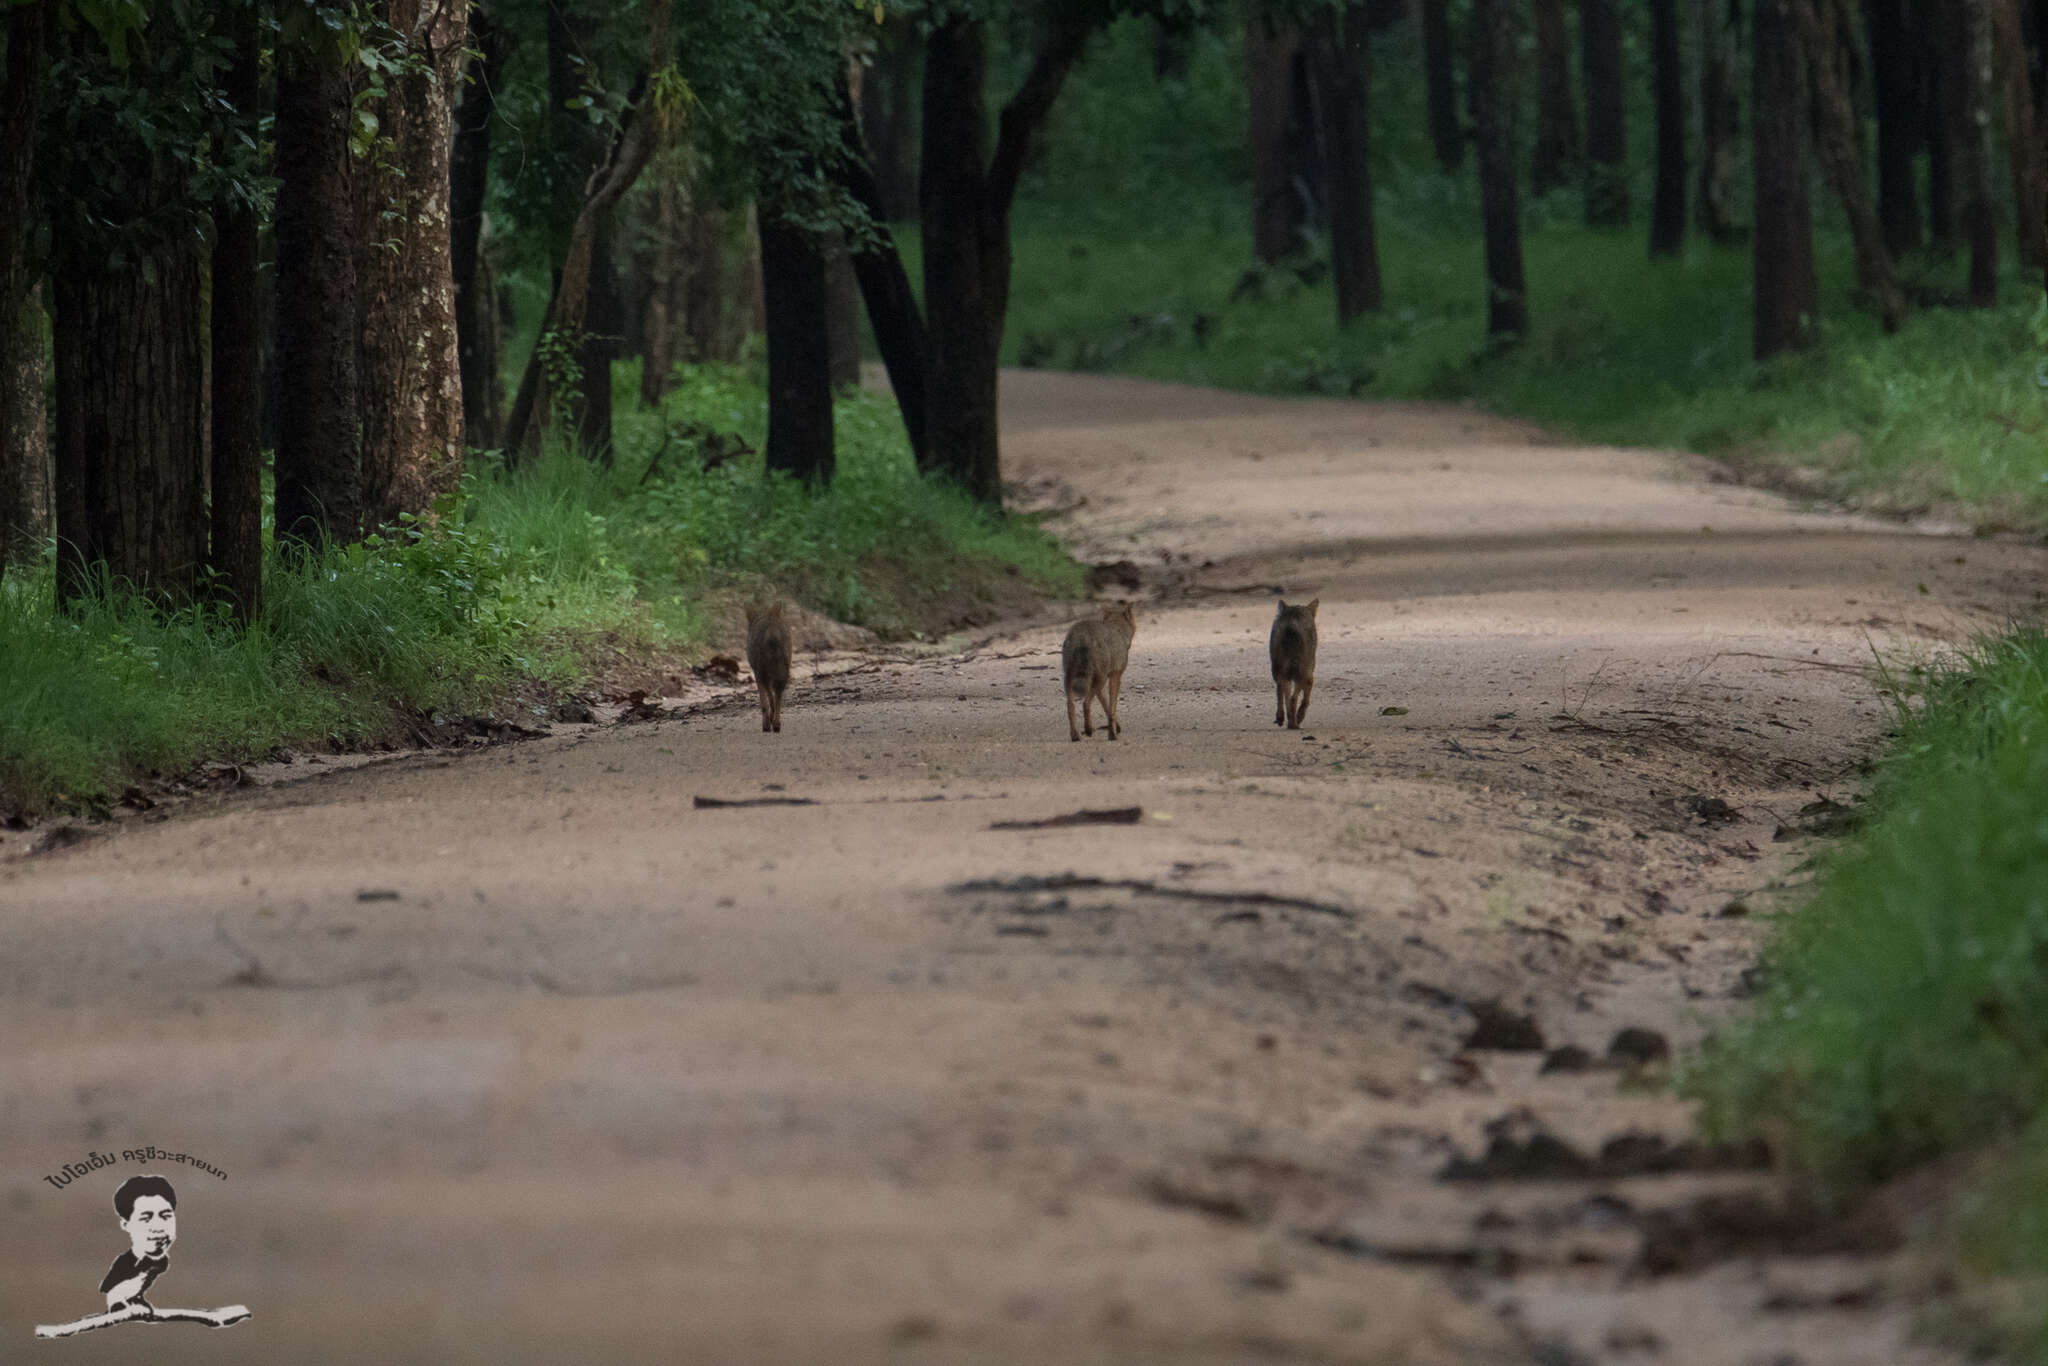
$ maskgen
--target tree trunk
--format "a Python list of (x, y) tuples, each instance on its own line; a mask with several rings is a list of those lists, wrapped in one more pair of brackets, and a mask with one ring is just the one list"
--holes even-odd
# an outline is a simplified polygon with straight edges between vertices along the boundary
[(724, 268), (726, 227), (725, 214), (703, 200), (699, 190), (685, 209), (684, 248), (686, 275), (683, 290), (683, 311), (688, 360), (700, 362), (727, 358), (726, 291)]
[(351, 331), (356, 314), (357, 281), (348, 137), (352, 111), (348, 74), (336, 56), (310, 53), (282, 54), (277, 85), (276, 338), (279, 391), (278, 439), (275, 454), (275, 535), (280, 550), (356, 540), (362, 534), (357, 345)]
[[(216, 210), (211, 293), (211, 566), (214, 590), (228, 603), (235, 620), (247, 625), (261, 617), (263, 560), (261, 403), (263, 314), (259, 284), (259, 219), (253, 207), (239, 204)], [(253, 5), (235, 12), (235, 56), (222, 89), (246, 135), (254, 139), (260, 130), (261, 28)]]
[(830, 383), (833, 390), (859, 388), (861, 366), (860, 327), (861, 291), (843, 235), (835, 232), (824, 249), (827, 301), (826, 320), (830, 361)]
[(1753, 94), (1755, 232), (1754, 237), (1754, 354), (1759, 361), (1785, 351), (1811, 347), (1818, 339), (1819, 300), (1806, 167), (1808, 98), (1807, 81), (1792, 0), (1757, 0), (1754, 25)]
[(1656, 115), (1657, 164), (1650, 242), (1651, 256), (1674, 255), (1682, 249), (1685, 226), (1686, 144), (1686, 113), (1676, 0), (1651, 0), (1653, 75)]
[(831, 351), (828, 329), (829, 296), (827, 258), (816, 236), (785, 221), (777, 211), (763, 209), (759, 230), (767, 320), (769, 415), (765, 465), (818, 485), (829, 484), (834, 471)]
[(2011, 167), (2017, 223), (2017, 243), (2021, 259), (2038, 270), (2048, 266), (2048, 152), (2037, 117), (2036, 100), (2031, 86), (2025, 29), (2016, 0), (1985, 0)]
[(0, 574), (11, 563), (28, 563), (40, 554), (47, 525), (47, 443), (44, 437), (41, 328), (28, 326), (41, 310), (31, 310), (32, 274), (28, 267), (27, 234), (38, 207), (33, 190), (44, 73), (57, 15), (57, 0), (41, 0), (6, 10), (6, 79), (0, 86)]
[(1586, 98), (1586, 221), (1590, 226), (1611, 227), (1627, 224), (1630, 214), (1624, 111), (1624, 77), (1621, 24), (1615, 0), (1581, 0), (1581, 72)]
[(492, 302), (479, 291), (479, 264), (482, 248), (491, 140), (496, 109), (495, 95), (503, 80), (508, 51), (507, 41), (486, 7), (478, 4), (471, 11), (471, 41), (478, 53), (454, 117), (455, 132), (450, 160), (450, 254), (463, 408), (463, 443), (466, 448), (494, 449), (500, 437), (501, 382), (494, 369), (496, 338), (482, 334)]
[(883, 213), (879, 183), (871, 171), (861, 128), (851, 116), (851, 101), (843, 100), (841, 107), (843, 154), (832, 165), (840, 187), (867, 211), (871, 220), (871, 244), (853, 256), (853, 265), (880, 356), (887, 371), (918, 468), (927, 472), (932, 466), (926, 434), (925, 402), (928, 380), (924, 321)]
[(1447, 0), (1420, 0), (1420, 10), (1430, 131), (1439, 167), (1447, 175), (1461, 167), (1464, 148), (1464, 134), (1459, 122), (1455, 75), (1454, 46)]
[(1327, 9), (1310, 20), (1305, 42), (1318, 125), (1318, 139), (1330, 204), (1330, 244), (1339, 325), (1382, 306), (1382, 290), (1375, 229), (1370, 142), (1372, 55), (1365, 5), (1351, 2), (1341, 11)]
[(1510, 38), (1503, 11), (1505, 0), (1475, 0), (1471, 52), (1470, 86), (1474, 108), (1484, 221), (1488, 304), (1488, 333), (1491, 338), (1514, 339), (1527, 334), (1529, 321), (1519, 224), (1515, 158), (1514, 95), (1507, 48)]
[(679, 166), (673, 157), (663, 157), (657, 163), (652, 195), (653, 222), (640, 325), (642, 367), (639, 399), (643, 408), (656, 408), (667, 391), (676, 360), (685, 308), (683, 296), (687, 269), (684, 251), (685, 207)]
[(1859, 293), (1877, 310), (1885, 332), (1896, 332), (1904, 315), (1904, 294), (1891, 256), (1884, 243), (1879, 217), (1870, 196), (1864, 130), (1855, 83), (1857, 79), (1854, 19), (1843, 0), (1790, 0), (1812, 90), (1817, 144), (1823, 170), (1842, 204), (1853, 235)]
[(1874, 89), (1874, 108), (1877, 133), (1878, 212), (1885, 244), (1894, 257), (1919, 247), (1922, 233), (1915, 167), (1915, 155), (1924, 141), (1925, 119), (1913, 51), (1909, 45), (1907, 0), (1864, 0)]
[(1298, 40), (1295, 34), (1270, 31), (1264, 19), (1254, 11), (1247, 19), (1245, 57), (1250, 119), (1250, 144), (1253, 180), (1253, 246), (1259, 260), (1271, 262), (1301, 250), (1308, 219), (1295, 181), (1290, 129), (1295, 100), (1293, 72)]
[(1920, 104), (1924, 141), (1928, 151), (1928, 224), (1932, 247), (1944, 254), (1955, 246), (1959, 235), (1959, 211), (1956, 178), (1955, 111), (1951, 108), (1957, 96), (1948, 88), (1946, 36), (1952, 24), (1952, 7), (1961, 0), (1910, 0), (1911, 47), (1918, 57), (1919, 81), (1923, 94)]
[(987, 202), (985, 128), (986, 41), (981, 23), (955, 17), (929, 31), (926, 42), (922, 203), (924, 295), (928, 322), (927, 408), (928, 438), (939, 469), (980, 501), (996, 505), (1001, 497), (997, 420), (997, 362), (1009, 267), (1008, 223), (996, 221)]
[(1740, 0), (1697, 0), (1701, 35), (1701, 95), (1702, 151), (1696, 206), (1697, 225), (1717, 242), (1725, 244), (1739, 240), (1743, 234), (1733, 209), (1742, 156), (1739, 88), (1736, 79), (1741, 27)]
[[(589, 328), (602, 325), (616, 335), (619, 309), (614, 288), (600, 264), (609, 256), (609, 223), (614, 209), (651, 160), (661, 136), (660, 119), (642, 103), (651, 97), (645, 78), (636, 86), (628, 113), (603, 164), (591, 178), (591, 188), (574, 221), (556, 281), (516, 394), (507, 428), (505, 449), (508, 464), (521, 460), (537, 438), (536, 414), (547, 401), (544, 368), (550, 335), (584, 341), (579, 347), (584, 409), (601, 402), (602, 444), (593, 448), (593, 429), (579, 426), (587, 452), (609, 463), (610, 404), (611, 400), (609, 337), (600, 334), (601, 349), (592, 355)], [(671, 48), (670, 7), (659, 4), (649, 7), (647, 45), (652, 70), (667, 64)]]
[(1970, 250), (1968, 307), (1993, 308), (1997, 300), (1997, 223), (1991, 186), (1989, 137), (1990, 37), (1982, 0), (1957, 0), (1942, 21), (1943, 105), (1949, 120), (1949, 139), (1955, 155), (1955, 176), (1960, 224)]
[(927, 36), (921, 199), (927, 320), (927, 437), (939, 469), (980, 502), (999, 507), (1001, 491), (997, 414), (997, 364), (1007, 305), (1011, 263), (1010, 212), (1031, 139), (1044, 120), (1094, 27), (1092, 20), (1063, 12), (1049, 25), (1023, 84), (1002, 111), (994, 154), (985, 153), (986, 34), (982, 23), (956, 16), (933, 28)]
[[(57, 273), (57, 473), (59, 484), (59, 602), (71, 602), (89, 594), (103, 581), (173, 607), (192, 599), (206, 555), (206, 406), (201, 320), (202, 268), (191, 255), (173, 254), (142, 262), (73, 259)], [(142, 182), (136, 192), (146, 198), (151, 188)]]
[(401, 514), (429, 517), (436, 502), (459, 486), (463, 452), (462, 393), (451, 257), (451, 116), (468, 22), (464, 0), (379, 0), (380, 17), (408, 40), (410, 65), (386, 78), (389, 94), (370, 102), (379, 127), (382, 154), (357, 168), (359, 369), (362, 431), (363, 513), (366, 530), (395, 522)]
[(11, 564), (29, 566), (39, 559), (52, 529), (50, 451), (45, 390), (48, 377), (46, 329), (40, 288), (32, 289), (11, 318), (0, 318), (0, 575)]
[[(563, 278), (572, 237), (586, 203), (586, 185), (607, 154), (603, 132), (584, 115), (578, 103), (585, 90), (580, 57), (597, 52), (603, 19), (595, 0), (551, 0), (547, 7), (548, 75), (549, 101), (547, 125), (550, 156), (549, 241), (557, 291), (570, 288), (605, 314), (605, 291), (610, 287), (609, 234), (594, 230), (582, 267), (589, 277), (571, 282)], [(569, 396), (543, 394), (542, 425), (556, 416), (565, 416), (586, 456), (610, 461), (610, 343), (590, 325), (586, 307), (573, 331), (558, 320), (543, 325), (572, 347), (580, 383)], [(552, 412), (565, 396), (570, 399), (563, 414)]]
[(891, 15), (878, 31), (873, 61), (863, 77), (859, 94), (860, 124), (869, 150), (881, 211), (874, 217), (881, 223), (901, 222), (917, 217), (917, 98), (918, 35), (911, 19)]
[(1534, 0), (1534, 22), (1538, 84), (1536, 141), (1531, 166), (1531, 190), (1539, 196), (1572, 182), (1578, 174), (1581, 151), (1569, 53), (1570, 42), (1563, 0)]

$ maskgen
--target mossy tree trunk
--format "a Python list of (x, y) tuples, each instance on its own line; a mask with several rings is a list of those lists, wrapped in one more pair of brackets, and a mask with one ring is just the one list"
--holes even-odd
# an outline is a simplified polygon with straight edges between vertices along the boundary
[(1382, 306), (1382, 287), (1375, 228), (1370, 142), (1372, 74), (1371, 34), (1365, 4), (1353, 3), (1315, 15), (1305, 33), (1305, 47), (1329, 208), (1332, 269), (1340, 326)]
[(1918, 248), (1923, 235), (1915, 165), (1917, 153), (1924, 142), (1924, 118), (1922, 93), (1909, 40), (1907, 0), (1863, 0), (1873, 82), (1878, 174), (1878, 215), (1885, 245), (1896, 256)]
[(1512, 36), (1503, 11), (1505, 0), (1475, 0), (1471, 50), (1470, 89), (1474, 108), (1484, 224), (1489, 336), (1498, 339), (1518, 339), (1528, 332), (1529, 317), (1520, 234), (1515, 154), (1515, 103), (1508, 46)]
[(1760, 361), (1785, 351), (1810, 348), (1818, 340), (1819, 298), (1813, 243), (1806, 154), (1808, 131), (1808, 83), (1792, 0), (1757, 0), (1753, 36), (1753, 149), (1755, 222), (1754, 243), (1754, 354)]
[(1564, 0), (1534, 0), (1534, 27), (1538, 84), (1536, 140), (1531, 163), (1531, 190), (1538, 196), (1573, 182), (1579, 172), (1581, 141), (1572, 77), (1569, 34)]
[(1617, 0), (1581, 0), (1581, 74), (1586, 100), (1586, 161), (1585, 200), (1586, 222), (1592, 227), (1615, 227), (1627, 224), (1631, 213), (1626, 157), (1623, 43)]
[[(210, 562), (214, 588), (241, 623), (255, 622), (261, 615), (263, 562), (261, 393), (263, 378), (262, 340), (265, 318), (259, 283), (260, 225), (254, 208), (239, 204), (216, 210), (211, 291), (211, 457)], [(255, 140), (260, 127), (261, 33), (257, 9), (245, 5), (235, 13), (234, 58), (222, 88), (247, 136)]]
[(1718, 243), (1738, 241), (1742, 232), (1734, 211), (1737, 182), (1742, 160), (1740, 92), (1736, 76), (1742, 21), (1741, 0), (1697, 0), (1700, 35), (1702, 148), (1695, 208), (1697, 225)]
[(6, 10), (6, 63), (0, 88), (0, 574), (11, 563), (28, 563), (40, 554), (49, 523), (48, 454), (43, 384), (44, 372), (41, 308), (30, 303), (34, 288), (27, 249), (27, 233), (34, 214), (37, 134), (50, 41), (57, 22), (56, 0), (41, 0)]
[(484, 4), (471, 9), (471, 41), (477, 52), (454, 117), (454, 135), (450, 161), (450, 258), (462, 395), (464, 446), (482, 449), (496, 448), (500, 435), (502, 384), (496, 372), (497, 338), (490, 326), (495, 318), (481, 264), (485, 221), (484, 207), (497, 92), (502, 81), (509, 50), (507, 40)]

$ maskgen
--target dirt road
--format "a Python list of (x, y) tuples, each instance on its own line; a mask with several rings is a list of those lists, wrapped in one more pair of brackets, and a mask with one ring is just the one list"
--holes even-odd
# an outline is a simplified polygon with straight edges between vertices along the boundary
[[(2034, 603), (2043, 554), (1796, 511), (1655, 454), (1577, 448), (1458, 410), (1272, 401), (1103, 379), (1017, 374), (1006, 381), (1009, 470), (1086, 559), (1132, 562), (1140, 605), (1119, 742), (1068, 743), (1056, 678), (1065, 612), (931, 658), (878, 654), (792, 688), (783, 734), (764, 736), (743, 692), (683, 715), (454, 757), (430, 756), (278, 787), (0, 869), (0, 1358), (90, 1361), (1291, 1362), (1910, 1363), (1911, 1261), (1882, 1257), (1882, 1230), (1846, 1237), (1779, 1219), (1747, 1154), (1682, 1151), (1686, 1111), (1634, 1072), (1568, 1066), (1633, 1026), (1682, 1050), (1742, 993), (1759, 926), (1808, 845), (1773, 838), (1824, 797), (1846, 802), (1885, 717), (1865, 671), (1873, 651), (1926, 652)], [(154, 1304), (252, 1309), (237, 1327), (125, 1326), (45, 1345), (30, 1330), (98, 1309), (97, 1278), (126, 1243), (107, 1201), (139, 1145), (202, 1159), (226, 1179), (171, 1162), (182, 1228)], [(1319, 681), (1303, 732), (1276, 730), (1263, 644), (1275, 590), (1322, 604)], [(1086, 808), (1133, 807), (1136, 826), (991, 829)], [(811, 803), (699, 810), (695, 796)], [(1457, 1162), (1508, 1180), (1439, 1180)], [(114, 1164), (60, 1185), (93, 1152)]]

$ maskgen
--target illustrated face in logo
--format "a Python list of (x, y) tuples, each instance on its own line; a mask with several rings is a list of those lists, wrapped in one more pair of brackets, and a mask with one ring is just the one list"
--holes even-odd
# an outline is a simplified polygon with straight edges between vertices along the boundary
[(165, 1255), (176, 1238), (176, 1212), (170, 1201), (159, 1195), (143, 1195), (135, 1200), (129, 1217), (119, 1222), (129, 1237), (133, 1254), (137, 1259), (153, 1259)]

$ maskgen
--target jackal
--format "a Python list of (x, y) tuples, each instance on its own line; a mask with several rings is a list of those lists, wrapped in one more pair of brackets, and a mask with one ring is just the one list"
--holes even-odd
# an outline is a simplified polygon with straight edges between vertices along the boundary
[[(1077, 622), (1069, 631), (1062, 647), (1063, 683), (1071, 740), (1079, 741), (1084, 733), (1093, 735), (1091, 703), (1099, 697), (1104, 706), (1108, 739), (1119, 738), (1118, 699), (1135, 627), (1134, 611), (1128, 603), (1104, 607), (1100, 617)], [(1083, 729), (1075, 730), (1075, 698), (1081, 699)]]
[(1291, 606), (1281, 601), (1270, 633), (1269, 646), (1272, 672), (1277, 694), (1275, 724), (1299, 729), (1313, 688), (1317, 641), (1316, 615), (1319, 602), (1318, 597), (1305, 605)]
[(748, 608), (747, 659), (755, 677), (762, 714), (762, 731), (781, 731), (783, 696), (791, 677), (792, 644), (786, 613), (791, 605), (786, 601), (779, 601), (764, 609)]

